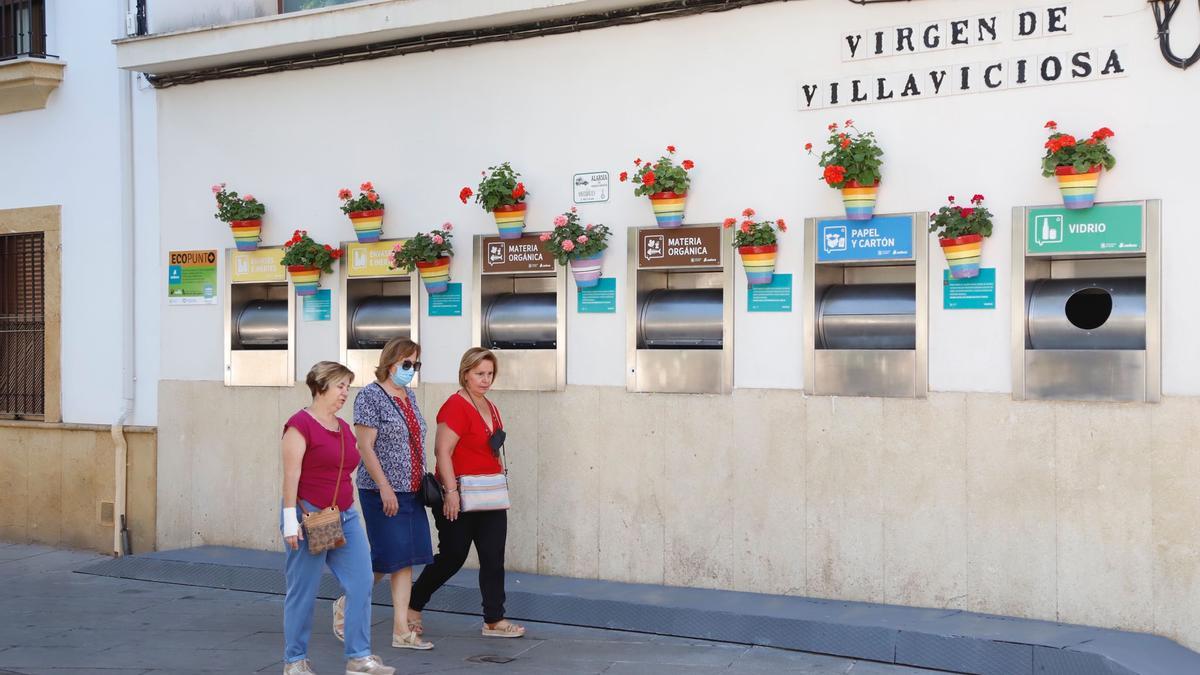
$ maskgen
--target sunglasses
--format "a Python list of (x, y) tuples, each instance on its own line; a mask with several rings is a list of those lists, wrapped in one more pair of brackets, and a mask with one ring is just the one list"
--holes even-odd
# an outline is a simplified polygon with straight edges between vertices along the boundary
[(418, 361), (405, 360), (400, 363), (400, 368), (405, 371), (409, 370), (413, 370), (418, 373), (421, 370), (422, 362)]

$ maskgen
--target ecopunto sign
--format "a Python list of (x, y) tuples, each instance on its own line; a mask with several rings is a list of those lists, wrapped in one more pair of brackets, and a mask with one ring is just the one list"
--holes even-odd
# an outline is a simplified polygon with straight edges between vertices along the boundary
[[(806, 110), (869, 103), (888, 102), (1094, 80), (1124, 76), (1127, 70), (1119, 47), (1091, 47), (1058, 51), (1048, 47), (1035, 54), (997, 57), (975, 61), (963, 60), (947, 65), (935, 65), (883, 73), (801, 81), (799, 85), (799, 109)], [(1010, 38), (1015, 41), (1037, 38), (1052, 38), (1072, 34), (1072, 3), (1059, 3), (1054, 5), (1020, 9), (1011, 12), (942, 18), (894, 26), (863, 29), (843, 34), (840, 40), (841, 58), (847, 62), (999, 44)]]

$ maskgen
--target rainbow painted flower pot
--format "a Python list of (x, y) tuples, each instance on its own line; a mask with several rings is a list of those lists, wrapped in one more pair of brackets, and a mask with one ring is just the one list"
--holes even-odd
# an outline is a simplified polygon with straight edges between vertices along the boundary
[(687, 193), (661, 192), (648, 195), (659, 228), (673, 228), (681, 226), (683, 218)]
[(1093, 206), (1098, 187), (1098, 183), (1102, 166), (1096, 165), (1082, 172), (1077, 172), (1073, 166), (1058, 166), (1055, 171), (1064, 203), (1064, 207), (1068, 209), (1085, 209)]
[(291, 278), (297, 296), (310, 296), (315, 295), (319, 285), (321, 270), (315, 267), (300, 265), (291, 265), (286, 268)]
[(432, 262), (415, 262), (428, 294), (438, 294), (446, 291), (449, 283), (451, 257), (443, 256)]
[(229, 223), (235, 242), (238, 251), (256, 251), (261, 238), (261, 219), (255, 220), (234, 220)]
[(869, 186), (865, 186), (853, 180), (847, 180), (842, 190), (842, 196), (847, 220), (870, 220), (873, 216), (876, 203), (879, 181)]
[(777, 253), (777, 245), (767, 245), (765, 246), (744, 246), (737, 248), (745, 269), (748, 285), (758, 285), (772, 283)]
[(492, 212), (498, 228), (500, 239), (514, 239), (522, 236), (525, 225), (526, 203), (520, 203), (513, 205), (497, 206)]
[(593, 255), (570, 260), (571, 271), (578, 288), (589, 288), (597, 286), (601, 275), (603, 259), (603, 251)]
[(382, 222), (384, 213), (383, 209), (351, 212), (347, 214), (351, 220), (359, 243), (371, 243), (379, 241), (382, 234)]
[(972, 234), (959, 237), (939, 240), (950, 271), (951, 277), (956, 279), (973, 278), (978, 276), (980, 267), (983, 237), (977, 234)]

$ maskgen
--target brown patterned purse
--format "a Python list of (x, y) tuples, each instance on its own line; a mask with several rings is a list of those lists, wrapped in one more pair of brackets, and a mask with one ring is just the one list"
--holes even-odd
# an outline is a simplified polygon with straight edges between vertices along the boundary
[(313, 555), (344, 546), (345, 540), (340, 513), (337, 504), (337, 495), (342, 479), (342, 471), (344, 467), (345, 449), (345, 437), (339, 421), (339, 436), (341, 440), (341, 457), (338, 470), (332, 504), (328, 508), (310, 512), (305, 510), (301, 502), (297, 501), (303, 514), (302, 524), (308, 549)]

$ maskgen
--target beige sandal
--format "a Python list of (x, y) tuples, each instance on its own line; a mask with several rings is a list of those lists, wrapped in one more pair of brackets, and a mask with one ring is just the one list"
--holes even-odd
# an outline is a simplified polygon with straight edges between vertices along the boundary
[(409, 620), (407, 622), (407, 626), (410, 632), (414, 633), (419, 636), (423, 634), (423, 623), (419, 620), (415, 621)]
[(399, 634), (393, 633), (392, 640), (392, 647), (419, 650), (428, 650), (433, 648), (434, 644), (428, 641), (422, 640), (418, 633), (410, 630), (410, 632), (403, 634)]
[(482, 630), (482, 635), (486, 637), (513, 638), (522, 638), (526, 632), (524, 627), (510, 622), (506, 620), (501, 620), (490, 627), (485, 623)]

